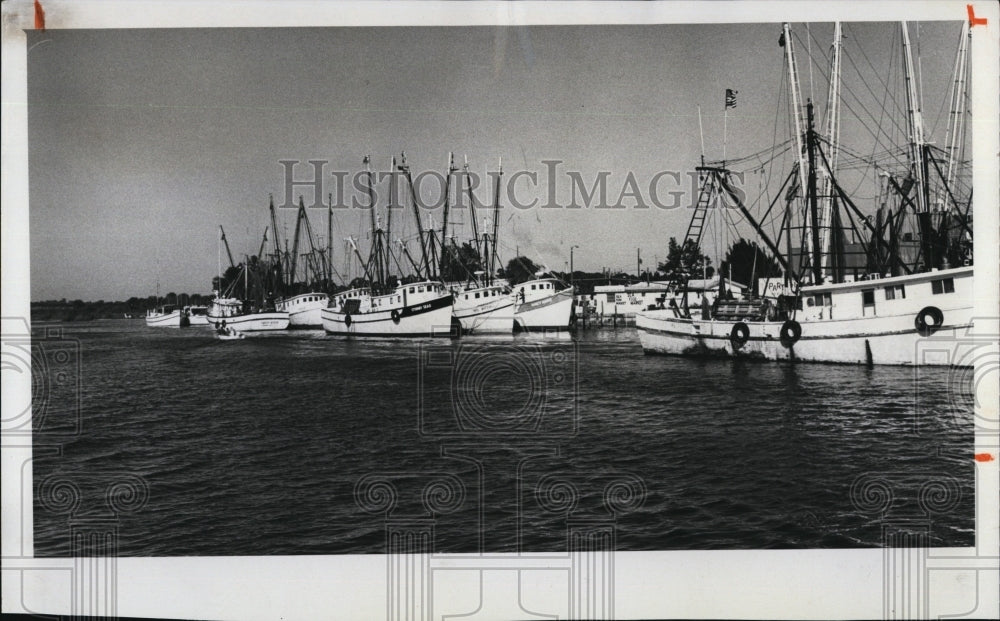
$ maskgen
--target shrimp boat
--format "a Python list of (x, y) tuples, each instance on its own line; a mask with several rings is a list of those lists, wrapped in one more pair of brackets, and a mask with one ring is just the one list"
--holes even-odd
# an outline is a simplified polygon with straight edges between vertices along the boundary
[[(462, 175), (466, 182), (472, 232), (472, 241), (459, 248), (452, 237), (449, 246), (442, 242), (438, 270), (440, 277), (454, 297), (453, 317), (463, 334), (511, 334), (514, 323), (514, 301), (509, 294), (510, 290), (506, 283), (495, 278), (498, 257), (497, 252), (497, 238), (499, 222), (500, 179), (503, 175), (501, 159), (495, 181), (492, 234), (487, 231), (485, 221), (482, 236), (479, 231), (469, 166), (466, 158)], [(447, 240), (448, 212), (450, 201), (449, 193), (451, 174), (446, 179), (444, 214), (444, 222), (441, 232), (441, 240)], [(449, 154), (449, 173), (457, 172), (453, 162)], [(431, 236), (432, 250), (435, 239)]]
[(230, 260), (230, 267), (234, 273), (228, 282), (224, 279), (221, 268), (221, 248), (219, 254), (219, 274), (215, 296), (207, 311), (208, 322), (218, 330), (227, 328), (241, 332), (250, 332), (284, 330), (289, 326), (289, 313), (277, 310), (271, 300), (265, 294), (267, 280), (272, 271), (270, 264), (260, 261), (257, 256), (247, 257), (243, 263), (234, 266), (224, 232), (220, 226), (221, 235), (220, 242), (224, 243)]
[[(771, 203), (762, 199), (756, 203), (770, 211), (784, 198), (785, 210), (778, 210), (769, 232), (766, 216), (750, 212), (725, 163), (698, 166), (701, 189), (684, 242), (697, 247), (710, 214), (737, 212), (755, 231), (779, 264), (784, 276), (775, 294), (744, 300), (720, 299), (693, 312), (685, 304), (638, 313), (636, 323), (643, 351), (652, 354), (734, 357), (840, 363), (906, 365), (968, 365), (969, 356), (961, 351), (964, 336), (972, 325), (974, 286), (972, 249), (971, 186), (959, 172), (965, 143), (966, 75), (968, 64), (968, 24), (962, 27), (950, 96), (951, 110), (945, 149), (925, 140), (909, 40), (909, 29), (905, 21), (900, 28), (905, 73), (908, 145), (890, 153), (889, 162), (858, 156), (839, 144), (841, 24), (834, 24), (825, 135), (816, 130), (814, 103), (800, 98), (790, 25), (784, 23), (780, 43), (785, 58), (795, 133), (791, 145), (795, 164)], [(874, 216), (865, 216), (838, 178), (838, 160), (874, 168), (879, 187)], [(944, 337), (950, 355), (928, 355), (929, 350), (940, 349)]]
[(562, 282), (554, 278), (541, 278), (519, 284), (513, 289), (514, 309), (514, 331), (560, 331), (569, 329), (574, 300), (574, 287), (565, 287)]
[[(386, 243), (390, 233), (391, 218), (384, 229), (376, 213), (369, 156), (364, 158), (368, 180), (372, 243), (367, 260), (363, 258), (354, 239), (348, 238), (348, 242), (366, 271), (363, 279), (368, 285), (334, 295), (328, 306), (321, 311), (322, 326), (327, 334), (348, 337), (381, 337), (385, 338), (450, 336), (452, 332), (452, 315), (453, 297), (440, 282), (423, 279), (407, 283), (399, 283), (397, 278), (390, 273), (390, 265), (393, 258)], [(390, 188), (394, 186), (395, 162), (393, 158), (390, 179)], [(427, 250), (422, 246), (425, 258)], [(393, 199), (390, 191), (390, 206)]]
[(149, 309), (145, 318), (147, 327), (172, 327), (179, 328), (191, 325), (190, 319), (185, 311), (172, 305), (165, 305), (153, 309)]
[(289, 313), (265, 307), (259, 307), (242, 298), (224, 297), (218, 297), (213, 300), (208, 312), (209, 323), (217, 328), (229, 327), (239, 332), (274, 331), (287, 329), (289, 325)]
[(398, 286), (388, 294), (373, 295), (371, 289), (363, 288), (335, 295), (328, 308), (322, 310), (321, 316), (324, 330), (329, 335), (367, 337), (420, 337), (451, 336), (452, 295), (439, 282), (423, 281)]
[(460, 323), (462, 334), (511, 334), (514, 323), (514, 301), (506, 285), (496, 284), (481, 286), (454, 283), (449, 286), (454, 298), (453, 316)]
[[(332, 272), (332, 230), (327, 231), (328, 248), (317, 248), (302, 198), (300, 198), (291, 252), (287, 251), (281, 252), (277, 231), (277, 221), (272, 195), (269, 208), (274, 235), (272, 263), (280, 267), (279, 288), (284, 294), (275, 300), (276, 310), (289, 313), (289, 329), (317, 329), (322, 327), (321, 311), (329, 305), (329, 295), (323, 290), (330, 287)], [(300, 255), (304, 262), (299, 262), (299, 249), (303, 228), (305, 232), (304, 240), (308, 243), (309, 251)], [(299, 270), (304, 267), (304, 280), (298, 281)], [(328, 225), (332, 218), (332, 204), (328, 209)], [(267, 231), (262, 245), (266, 243)]]

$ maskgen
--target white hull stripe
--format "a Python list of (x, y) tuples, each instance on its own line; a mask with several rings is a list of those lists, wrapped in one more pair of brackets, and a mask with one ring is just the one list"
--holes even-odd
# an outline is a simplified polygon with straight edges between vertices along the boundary
[[(873, 338), (887, 336), (910, 334), (917, 334), (917, 330), (914, 328), (901, 330), (861, 333), (840, 334), (832, 335), (810, 335), (802, 334), (798, 341), (846, 339), (855, 338)], [(643, 326), (637, 326), (637, 330), (653, 334), (661, 334), (674, 337), (697, 340), (702, 339), (708, 339), (729, 341), (731, 336), (720, 334), (701, 334), (690, 332), (681, 332)], [(943, 325), (934, 331), (972, 328), (972, 323), (962, 325)], [(747, 340), (752, 341), (776, 341), (780, 340), (778, 336), (751, 336)]]

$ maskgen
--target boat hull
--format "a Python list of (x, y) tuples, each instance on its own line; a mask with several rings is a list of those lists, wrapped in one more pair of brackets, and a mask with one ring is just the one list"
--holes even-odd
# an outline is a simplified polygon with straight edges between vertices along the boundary
[(526, 302), (514, 304), (514, 322), (516, 330), (525, 331), (537, 331), (568, 330), (573, 306), (573, 289), (565, 289), (546, 297)]
[[(871, 318), (800, 322), (801, 335), (793, 341), (794, 331), (780, 321), (745, 322), (706, 320), (674, 317), (671, 309), (641, 312), (637, 317), (636, 326), (644, 353), (707, 357), (723, 357), (856, 364), (931, 366), (971, 366), (969, 352), (980, 344), (971, 342), (967, 335), (972, 325), (972, 310), (970, 306), (944, 309), (944, 322), (932, 335), (922, 335), (915, 326), (913, 314)], [(747, 327), (745, 343), (732, 336), (737, 322)]]
[(514, 324), (514, 302), (508, 296), (501, 299), (490, 300), (488, 304), (460, 308), (457, 303), (453, 311), (454, 317), (460, 322), (463, 334), (511, 334)]
[(210, 325), (209, 320), (207, 315), (189, 315), (188, 318), (191, 326), (206, 326)]
[(191, 324), (189, 318), (178, 309), (169, 313), (154, 315), (148, 315), (144, 318), (148, 327), (168, 327), (177, 328), (186, 327)]
[(280, 300), (276, 305), (278, 310), (289, 312), (289, 329), (317, 329), (322, 327), (321, 311), (327, 306), (329, 300), (326, 294), (309, 293), (284, 300)]
[(289, 325), (289, 316), (287, 312), (266, 312), (227, 316), (215, 315), (210, 312), (208, 318), (211, 325), (218, 327), (225, 321), (226, 326), (240, 332), (251, 332), (285, 330)]
[(451, 335), (451, 325), (453, 301), (452, 296), (448, 295), (437, 299), (395, 309), (350, 313), (345, 312), (341, 309), (323, 309), (321, 315), (323, 328), (327, 334), (338, 336), (353, 337), (395, 338), (404, 337), (446, 337)]

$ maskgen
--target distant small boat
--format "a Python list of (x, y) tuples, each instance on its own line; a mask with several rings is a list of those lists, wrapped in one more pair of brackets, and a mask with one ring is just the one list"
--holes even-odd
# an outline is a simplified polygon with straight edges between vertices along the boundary
[(238, 340), (246, 338), (244, 334), (228, 327), (224, 328), (221, 328), (216, 331), (216, 338), (223, 341), (232, 340)]
[(172, 305), (167, 305), (148, 310), (145, 318), (147, 327), (186, 327), (190, 325), (190, 321), (186, 313)]

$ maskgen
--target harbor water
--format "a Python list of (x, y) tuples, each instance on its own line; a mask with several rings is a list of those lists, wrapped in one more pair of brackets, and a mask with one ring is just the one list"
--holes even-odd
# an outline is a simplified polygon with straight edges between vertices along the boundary
[(609, 528), (617, 550), (875, 547), (882, 545), (886, 525), (916, 523), (932, 546), (974, 545), (973, 416), (968, 373), (948, 369), (798, 364), (644, 356), (633, 328), (586, 330), (574, 335), (379, 341), (337, 340), (317, 331), (281, 332), (221, 343), (206, 328), (148, 329), (138, 320), (56, 324), (34, 345), (35, 375), (34, 542), (36, 556), (68, 555), (71, 530), (88, 519), (113, 522), (122, 556), (384, 553), (388, 532), (403, 525), (432, 524), (435, 552), (564, 551), (569, 530), (584, 522)]

